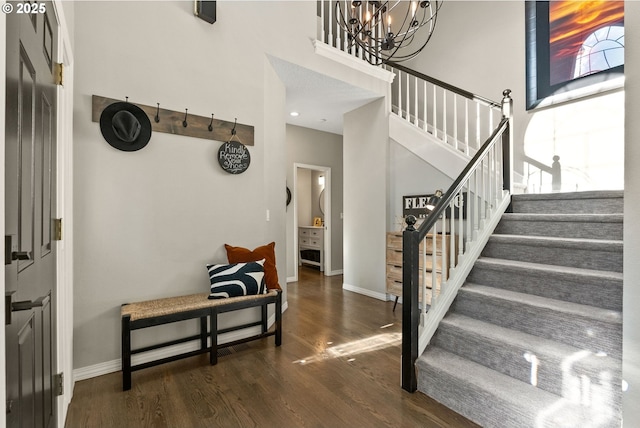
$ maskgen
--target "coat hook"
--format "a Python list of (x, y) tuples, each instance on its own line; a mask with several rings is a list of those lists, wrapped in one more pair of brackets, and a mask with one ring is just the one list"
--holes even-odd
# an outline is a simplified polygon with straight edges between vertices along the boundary
[(188, 125), (187, 120), (187, 115), (188, 109), (185, 109), (185, 115), (184, 119), (182, 123), (183, 127), (185, 127), (185, 129)]
[(233, 134), (231, 135), (236, 135), (236, 130), (237, 118), (235, 118), (234, 126), (231, 132)]
[(212, 114), (211, 117), (211, 121), (208, 127), (209, 132), (212, 132), (213, 130), (213, 120), (214, 114)]
[(159, 105), (161, 104), (157, 103), (157, 111), (154, 119), (157, 124), (160, 120), (159, 115)]

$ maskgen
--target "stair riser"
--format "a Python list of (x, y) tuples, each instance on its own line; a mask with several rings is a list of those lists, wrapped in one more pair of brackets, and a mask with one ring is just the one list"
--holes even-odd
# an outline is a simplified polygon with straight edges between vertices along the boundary
[(581, 390), (575, 390), (575, 385), (588, 379), (591, 385), (598, 385), (602, 384), (603, 372), (609, 379), (609, 394), (605, 398), (607, 406), (615, 406), (621, 397), (621, 367), (611, 367), (612, 360), (604, 362), (602, 358), (591, 355), (585, 356), (568, 367), (562, 367), (566, 359), (558, 355), (541, 351), (532, 353), (531, 348), (518, 344), (510, 343), (504, 338), (498, 340), (482, 336), (474, 332), (463, 329), (446, 323), (441, 324), (434, 339), (433, 345), (514, 378), (560, 396), (577, 395)]
[(554, 272), (546, 272), (522, 270), (498, 270), (477, 263), (472, 270), (467, 281), (476, 284), (491, 286), (508, 290), (580, 304), (591, 305), (596, 303), (599, 308), (622, 311), (622, 280), (582, 278), (579, 276), (561, 275)]
[(490, 238), (488, 243), (482, 252), (482, 256), (494, 258), (563, 266), (618, 272), (622, 272), (622, 263), (623, 259), (621, 251), (617, 251), (618, 247), (603, 249), (602, 247), (591, 249), (588, 244), (578, 248), (570, 247), (533, 246), (518, 242), (497, 241)]
[(595, 320), (559, 312), (549, 308), (532, 306), (522, 302), (516, 302), (494, 298), (476, 293), (466, 291), (463, 287), (453, 304), (451, 310), (463, 315), (508, 328), (549, 339), (594, 352), (604, 352), (614, 358), (621, 358), (621, 345), (622, 341), (621, 324), (614, 322), (609, 323), (599, 320)]
[(544, 236), (564, 238), (575, 238), (596, 239), (623, 240), (623, 223), (613, 222), (602, 223), (592, 222), (540, 221), (516, 220), (502, 219), (494, 231), (497, 234), (506, 234), (536, 236)]
[(565, 200), (559, 199), (521, 200), (514, 198), (512, 201), (512, 208), (514, 213), (544, 213), (567, 214), (596, 214), (619, 213), (623, 212), (623, 198), (604, 198), (582, 199), (569, 199)]

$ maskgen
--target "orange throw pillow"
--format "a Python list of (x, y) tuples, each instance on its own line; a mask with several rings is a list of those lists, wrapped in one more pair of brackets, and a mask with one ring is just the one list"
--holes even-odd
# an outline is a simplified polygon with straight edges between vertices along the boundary
[(246, 248), (240, 247), (236, 247), (225, 244), (225, 247), (229, 263), (244, 263), (257, 261), (265, 259), (264, 268), (266, 285), (268, 289), (281, 289), (278, 279), (275, 256), (275, 242), (270, 243), (256, 248), (252, 251)]

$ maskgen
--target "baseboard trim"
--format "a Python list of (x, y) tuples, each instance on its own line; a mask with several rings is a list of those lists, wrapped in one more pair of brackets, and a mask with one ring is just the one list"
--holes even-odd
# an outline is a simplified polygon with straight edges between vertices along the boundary
[(355, 286), (347, 283), (343, 283), (343, 289), (349, 291), (368, 296), (383, 301), (387, 301), (387, 294), (385, 293), (376, 292), (371, 290)]
[(335, 270), (327, 272), (325, 272), (325, 276), (334, 276), (341, 275), (343, 274), (343, 270), (341, 269), (337, 270)]
[[(137, 355), (132, 356), (132, 364), (136, 365), (192, 351), (199, 349), (199, 340), (194, 340), (189, 342), (160, 349)], [(80, 368), (73, 370), (73, 383), (80, 381), (107, 374), (121, 371), (121, 359), (116, 359)], [(255, 326), (240, 331), (227, 333), (220, 335), (217, 343), (222, 344), (260, 334), (261, 330), (259, 326)], [(269, 328), (275, 323), (275, 314), (268, 318)], [(282, 311), (284, 313), (288, 307), (288, 302), (283, 302)]]

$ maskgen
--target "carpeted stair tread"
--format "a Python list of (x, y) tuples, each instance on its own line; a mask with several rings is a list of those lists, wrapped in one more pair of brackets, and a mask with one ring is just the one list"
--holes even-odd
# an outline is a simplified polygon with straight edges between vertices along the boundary
[(603, 352), (615, 358), (620, 358), (622, 351), (622, 316), (621, 312), (516, 292), (493, 287), (465, 283), (451, 307), (449, 312), (461, 314), (512, 329), (517, 329), (521, 331), (597, 352)]
[[(534, 382), (541, 388), (556, 394), (561, 394), (566, 385), (565, 376), (569, 375), (574, 377), (587, 378), (597, 383), (604, 372), (611, 378), (612, 396), (620, 391), (621, 361), (602, 354), (598, 354), (559, 342), (521, 332), (453, 313), (448, 315), (442, 322), (432, 343), (436, 346), (524, 382)], [(570, 365), (570, 373), (566, 373), (568, 361), (573, 361)], [(535, 358), (535, 373), (531, 373)]]
[(558, 396), (502, 374), (436, 347), (430, 347), (417, 361), (419, 383), (428, 395), (462, 415), (487, 428), (496, 427), (504, 428), (517, 427), (566, 427), (589, 426), (595, 417), (607, 418), (609, 423), (597, 426), (615, 426), (620, 422), (610, 415), (598, 415), (586, 408)]
[(623, 273), (620, 272), (606, 271), (573, 267), (567, 266), (561, 266), (521, 261), (486, 257), (480, 257), (476, 262), (476, 266), (486, 266), (496, 270), (516, 272), (528, 271), (536, 273), (543, 273), (548, 272), (560, 276), (564, 276), (568, 278), (573, 278), (580, 277), (580, 281), (588, 281), (596, 284), (603, 280), (623, 281)]
[(534, 193), (512, 195), (512, 199), (515, 201), (524, 201), (557, 200), (561, 201), (570, 200), (599, 199), (620, 199), (624, 197), (624, 190), (610, 190), (608, 191), (591, 191), (569, 192), (545, 193), (534, 194)]
[(482, 256), (549, 264), (551, 265), (570, 266), (588, 269), (596, 269), (610, 271), (622, 272), (623, 255), (623, 240), (617, 240), (576, 238), (520, 235), (508, 234), (492, 234), (482, 252)]
[(504, 213), (502, 217), (504, 219), (515, 221), (557, 222), (567, 222), (590, 223), (622, 223), (624, 215), (622, 213), (616, 214), (594, 214), (590, 213), (584, 214), (559, 214), (537, 213)]
[(541, 297), (488, 286), (466, 283), (460, 291), (483, 295), (491, 298), (515, 302), (534, 307), (544, 308), (559, 312), (563, 312), (568, 316), (577, 316), (591, 319), (607, 323), (622, 325), (622, 313), (618, 311), (614, 311), (591, 306)]
[(467, 279), (471, 283), (499, 288), (576, 303), (597, 306), (606, 309), (622, 311), (622, 303), (623, 275), (621, 272), (597, 270), (520, 261), (487, 257), (480, 257), (476, 262)]
[(596, 250), (616, 252), (622, 252), (623, 246), (623, 240), (617, 240), (592, 239), (582, 238), (565, 238), (542, 236), (533, 236), (509, 234), (495, 234), (490, 237), (490, 242), (506, 242), (514, 244), (519, 244), (538, 247), (554, 247), (568, 249), (584, 249), (585, 247)]
[(623, 191), (592, 191), (588, 192), (559, 193), (543, 194), (525, 194), (512, 196), (512, 209), (514, 213), (537, 213), (537, 212), (574, 214), (579, 213), (623, 213), (624, 207)]
[(546, 213), (504, 213), (494, 232), (496, 234), (508, 234), (534, 236), (549, 236), (569, 238), (599, 239), (612, 240), (623, 240), (623, 214), (568, 214)]

